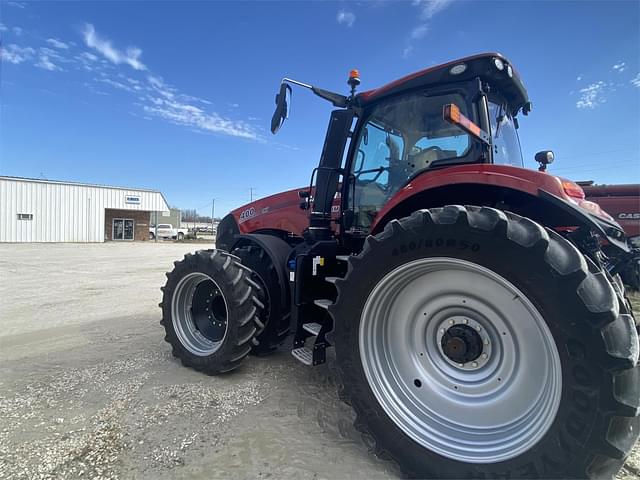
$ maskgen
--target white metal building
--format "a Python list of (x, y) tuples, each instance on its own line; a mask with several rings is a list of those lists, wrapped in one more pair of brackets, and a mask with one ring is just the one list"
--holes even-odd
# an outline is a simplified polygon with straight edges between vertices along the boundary
[(148, 238), (148, 223), (151, 212), (169, 212), (169, 206), (160, 191), (24, 178), (0, 176), (0, 242), (102, 242), (106, 240), (142, 240)]

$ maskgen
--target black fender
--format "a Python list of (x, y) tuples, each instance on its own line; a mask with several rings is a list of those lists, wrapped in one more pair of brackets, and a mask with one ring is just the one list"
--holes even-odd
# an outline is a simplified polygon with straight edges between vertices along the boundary
[(269, 257), (276, 269), (277, 274), (281, 287), (283, 305), (291, 305), (290, 294), (290, 290), (287, 266), (288, 258), (293, 249), (289, 244), (280, 238), (272, 235), (264, 234), (243, 234), (235, 236), (235, 240), (229, 251), (232, 253), (234, 249), (250, 245), (256, 245), (263, 249)]
[(585, 210), (573, 204), (568, 201), (539, 188), (538, 193), (539, 197), (549, 202), (574, 217), (578, 224), (591, 229), (607, 240), (613, 246), (625, 253), (629, 253), (630, 249), (626, 241), (624, 233), (622, 229), (617, 223), (592, 215)]

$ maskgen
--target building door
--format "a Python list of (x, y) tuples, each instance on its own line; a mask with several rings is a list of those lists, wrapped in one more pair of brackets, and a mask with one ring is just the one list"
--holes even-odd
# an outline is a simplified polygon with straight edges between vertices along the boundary
[(114, 240), (134, 240), (134, 219), (113, 219), (112, 238)]

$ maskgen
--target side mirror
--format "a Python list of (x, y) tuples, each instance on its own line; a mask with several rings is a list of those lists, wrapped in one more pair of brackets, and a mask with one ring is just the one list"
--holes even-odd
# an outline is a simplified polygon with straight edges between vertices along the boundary
[(541, 151), (535, 154), (535, 161), (540, 164), (539, 171), (543, 172), (547, 170), (547, 165), (553, 163), (554, 159), (554, 155), (553, 151), (547, 150), (549, 151)]
[(275, 98), (276, 107), (271, 122), (271, 130), (272, 134), (276, 134), (283, 124), (285, 119), (288, 118), (291, 94), (292, 88), (287, 84), (282, 82), (279, 92)]

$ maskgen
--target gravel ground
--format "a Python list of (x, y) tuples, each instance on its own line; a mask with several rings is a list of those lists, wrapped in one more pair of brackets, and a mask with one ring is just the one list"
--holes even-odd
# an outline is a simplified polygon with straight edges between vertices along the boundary
[[(169, 353), (159, 322), (160, 286), (165, 282), (164, 272), (172, 268), (172, 262), (193, 249), (195, 245), (165, 243), (17, 245), (0, 244), (0, 454), (0, 479), (99, 478), (222, 478), (227, 479), (266, 478), (398, 478), (397, 468), (372, 456), (351, 426), (352, 412), (336, 399), (333, 375), (327, 364), (311, 369), (296, 362), (285, 349), (266, 358), (250, 357), (236, 373), (211, 378), (182, 367)], [(640, 477), (640, 456), (638, 448), (618, 478), (626, 480)], [(634, 299), (640, 312), (640, 296)]]

